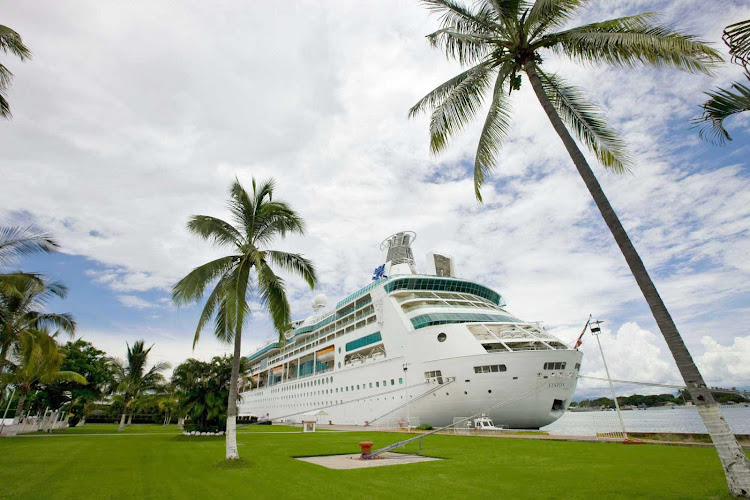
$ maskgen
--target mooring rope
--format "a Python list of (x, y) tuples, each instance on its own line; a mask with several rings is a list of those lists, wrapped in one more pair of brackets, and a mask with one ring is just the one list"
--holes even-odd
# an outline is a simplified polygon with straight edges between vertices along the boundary
[[(663, 384), (644, 382), (615, 379), (611, 379), (613, 382), (630, 384), (647, 386), (671, 388), (676, 389), (689, 389), (685, 386), (681, 385)], [(718, 389), (708, 388), (709, 392), (726, 393), (730, 394), (749, 395), (749, 391), (744, 391), (725, 389)], [(578, 378), (605, 381), (609, 380), (606, 378), (591, 376), (578, 375)]]

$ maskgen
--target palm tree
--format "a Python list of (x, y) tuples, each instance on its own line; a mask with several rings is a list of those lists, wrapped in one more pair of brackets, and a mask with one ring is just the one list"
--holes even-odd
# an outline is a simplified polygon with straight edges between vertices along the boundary
[(201, 215), (193, 216), (188, 223), (189, 231), (220, 246), (232, 247), (233, 253), (197, 267), (173, 287), (173, 301), (178, 304), (192, 303), (201, 299), (207, 287), (215, 282), (213, 290), (208, 296), (197, 326), (193, 344), (195, 347), (204, 326), (214, 318), (214, 333), (218, 339), (228, 343), (234, 341), (234, 350), (227, 409), (226, 460), (239, 458), (236, 442), (237, 390), (240, 368), (242, 327), (249, 311), (248, 296), (255, 295), (269, 312), (282, 343), (291, 323), (290, 312), (284, 280), (276, 275), (271, 265), (300, 276), (313, 288), (316, 282), (314, 265), (300, 254), (264, 249), (279, 237), (285, 237), (287, 233), (304, 234), (304, 221), (287, 203), (273, 199), (275, 182), (271, 179), (257, 185), (254, 177), (252, 183), (253, 193), (248, 193), (237, 180), (231, 185), (229, 207), (235, 225), (214, 217)]
[(546, 73), (541, 66), (543, 52), (550, 51), (583, 63), (599, 63), (628, 68), (641, 64), (707, 73), (721, 59), (718, 53), (696, 38), (655, 22), (655, 15), (647, 13), (560, 30), (585, 3), (581, 0), (539, 0), (533, 3), (520, 0), (478, 0), (471, 9), (454, 0), (421, 0), (432, 11), (440, 15), (441, 28), (428, 36), (429, 41), (468, 69), (430, 92), (409, 111), (411, 116), (431, 108), (430, 132), (432, 153), (438, 153), (445, 148), (448, 140), (479, 112), (487, 93), (491, 93), (489, 109), (479, 140), (474, 166), (475, 195), (481, 201), (480, 191), (486, 175), (494, 168), (502, 141), (510, 131), (509, 93), (521, 85), (521, 73), (525, 73), (537, 98), (567, 150), (641, 289), (717, 449), (732, 495), (750, 495), (750, 464), (722, 416), (643, 263), (568, 128), (592, 151), (602, 165), (615, 172), (627, 172), (629, 161), (623, 141), (605, 122), (595, 106), (586, 100), (582, 92), (564, 81), (560, 76)]
[(168, 363), (160, 362), (153, 365), (150, 369), (146, 370), (148, 355), (153, 347), (153, 345), (146, 350), (143, 340), (138, 340), (131, 346), (126, 343), (127, 350), (125, 363), (117, 359), (115, 366), (115, 377), (117, 385), (118, 397), (123, 409), (118, 430), (121, 433), (124, 429), (127, 415), (129, 414), (132, 422), (132, 412), (139, 398), (146, 393), (155, 389), (166, 379), (159, 372), (170, 367)]
[(5, 364), (9, 353), (15, 348), (25, 332), (36, 330), (54, 330), (74, 336), (76, 328), (76, 322), (71, 314), (44, 312), (49, 301), (54, 298), (65, 298), (67, 294), (67, 287), (58, 282), (51, 281), (40, 275), (28, 275), (29, 279), (23, 277), (6, 281), (6, 286), (0, 286), (0, 368)]
[(705, 93), (711, 98), (701, 106), (704, 111), (702, 116), (693, 122), (707, 124), (699, 133), (701, 137), (720, 144), (733, 140), (723, 126), (723, 121), (733, 115), (750, 110), (750, 19), (727, 26), (722, 37), (729, 50), (733, 62), (744, 67), (747, 83), (734, 82), (729, 89), (718, 88), (714, 91)]
[(45, 330), (26, 330), (21, 333), (17, 347), (13, 352), (10, 370), (2, 374), (5, 383), (15, 385), (18, 389), (20, 395), (14, 420), (14, 424), (18, 424), (23, 410), (26, 397), (33, 386), (37, 383), (47, 384), (60, 381), (68, 381), (83, 384), (87, 383), (86, 379), (79, 374), (71, 371), (60, 371), (65, 356), (60, 353), (55, 339), (56, 335), (51, 335)]
[[(23, 60), (31, 58), (31, 52), (23, 43), (21, 36), (13, 30), (0, 24), (0, 51), (7, 54), (9, 52)], [(13, 74), (4, 65), (0, 64), (0, 117), (8, 119), (11, 115), (9, 104), (5, 97), (8, 88), (13, 77)]]

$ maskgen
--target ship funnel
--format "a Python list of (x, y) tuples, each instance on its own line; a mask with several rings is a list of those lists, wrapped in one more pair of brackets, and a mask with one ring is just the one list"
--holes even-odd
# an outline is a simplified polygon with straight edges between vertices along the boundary
[(416, 233), (412, 231), (403, 231), (394, 234), (385, 239), (380, 246), (381, 251), (385, 251), (385, 262), (384, 275), (389, 276), (399, 274), (417, 274), (417, 271), (411, 245), (416, 238)]

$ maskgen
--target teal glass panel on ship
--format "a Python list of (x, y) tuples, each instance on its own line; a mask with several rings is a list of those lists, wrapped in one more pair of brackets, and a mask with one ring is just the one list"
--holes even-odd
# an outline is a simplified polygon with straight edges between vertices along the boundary
[(399, 290), (412, 290), (441, 291), (459, 292), (472, 294), (486, 299), (500, 306), (504, 306), (505, 303), (500, 294), (484, 286), (468, 281), (452, 279), (428, 278), (400, 278), (385, 284), (385, 289), (388, 293)]
[(507, 315), (483, 313), (431, 313), (420, 315), (410, 319), (414, 328), (417, 329), (435, 325), (454, 323), (483, 322), (481, 321), (504, 322), (521, 322), (517, 318)]
[(375, 333), (365, 336), (350, 342), (346, 343), (346, 352), (347, 352), (381, 341), (382, 337), (380, 332), (375, 332)]

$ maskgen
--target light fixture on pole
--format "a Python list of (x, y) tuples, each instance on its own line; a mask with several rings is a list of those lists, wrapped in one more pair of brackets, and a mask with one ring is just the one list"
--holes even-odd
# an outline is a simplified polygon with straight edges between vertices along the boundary
[(610, 375), (599, 338), (601, 331), (599, 324), (603, 323), (603, 321), (592, 321), (590, 324), (590, 332), (596, 337), (598, 345), (611, 391), (623, 436), (625, 440), (629, 439), (625, 428), (618, 401), (615, 393)]

